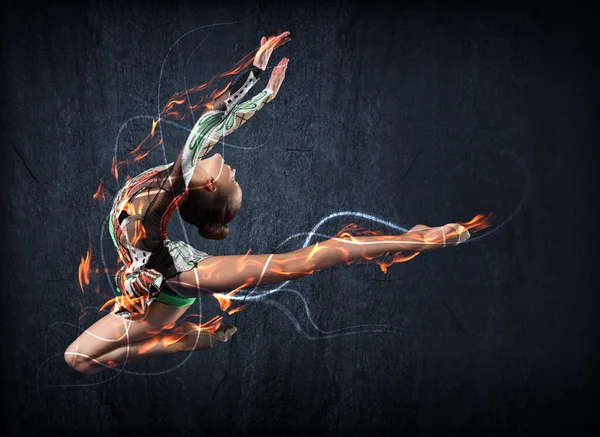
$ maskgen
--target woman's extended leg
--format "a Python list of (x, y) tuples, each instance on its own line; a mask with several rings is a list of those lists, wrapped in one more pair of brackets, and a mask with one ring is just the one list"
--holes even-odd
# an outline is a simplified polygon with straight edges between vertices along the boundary
[(226, 340), (235, 332), (235, 328), (224, 326), (214, 333), (214, 338), (219, 341), (213, 341), (212, 336), (206, 332), (193, 329), (195, 325), (185, 322), (176, 333), (167, 334), (160, 332), (173, 327), (178, 318), (186, 311), (188, 307), (177, 308), (158, 302), (153, 302), (148, 308), (146, 314), (129, 319), (125, 319), (113, 314), (108, 314), (95, 323), (77, 338), (65, 351), (65, 360), (70, 367), (82, 373), (97, 373), (109, 366), (118, 366), (126, 363), (130, 363), (155, 356), (210, 347)]
[(183, 296), (196, 296), (201, 288), (210, 292), (224, 292), (252, 286), (275, 284), (309, 275), (316, 271), (344, 263), (348, 264), (363, 259), (372, 259), (385, 254), (403, 252), (423, 252), (461, 243), (470, 237), (468, 230), (462, 225), (453, 223), (440, 227), (431, 228), (423, 225), (417, 225), (407, 233), (393, 236), (363, 236), (355, 237), (347, 235), (327, 240), (289, 253), (264, 255), (214, 256), (201, 261), (196, 268), (178, 275), (168, 281), (170, 288)]

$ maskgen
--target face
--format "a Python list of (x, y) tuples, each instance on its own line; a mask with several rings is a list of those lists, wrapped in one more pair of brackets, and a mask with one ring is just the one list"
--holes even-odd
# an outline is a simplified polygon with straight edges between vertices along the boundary
[(199, 164), (201, 164), (203, 169), (207, 174), (215, 179), (217, 188), (223, 192), (237, 197), (241, 200), (242, 191), (240, 186), (235, 179), (236, 170), (229, 165), (225, 163), (220, 153), (216, 153), (208, 158), (202, 160)]

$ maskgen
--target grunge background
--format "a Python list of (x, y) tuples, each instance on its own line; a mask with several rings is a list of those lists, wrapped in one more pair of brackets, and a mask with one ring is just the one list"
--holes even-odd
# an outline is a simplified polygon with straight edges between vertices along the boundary
[[(528, 6), (463, 5), (411, 2), (390, 7), (378, 2), (156, 2), (15, 3), (2, 13), (1, 52), (2, 291), (1, 295), (3, 435), (389, 435), (530, 434), (535, 431), (585, 433), (597, 425), (598, 355), (597, 224), (597, 159), (591, 156), (598, 144), (597, 55), (590, 11)], [(188, 226), (190, 243), (209, 254), (269, 253), (290, 235), (310, 231), (319, 220), (339, 211), (360, 211), (405, 227), (468, 220), (478, 213), (494, 212), (494, 230), (489, 237), (392, 266), (385, 276), (375, 264), (336, 267), (302, 279), (263, 300), (248, 302), (243, 312), (225, 319), (240, 329), (229, 343), (208, 351), (164, 357), (91, 376), (77, 374), (65, 365), (62, 353), (79, 332), (97, 319), (97, 310), (112, 292), (105, 274), (94, 274), (84, 294), (78, 286), (78, 265), (92, 240), (92, 265), (102, 269), (101, 250), (109, 269), (116, 268), (116, 255), (107, 231), (100, 232), (118, 185), (109, 172), (113, 156), (123, 157), (150, 131), (151, 119), (174, 93), (210, 79), (259, 45), (261, 35), (272, 35), (291, 30), (292, 41), (274, 53), (271, 67), (283, 56), (291, 58), (286, 78), (278, 97), (226, 141), (225, 154), (244, 190), (244, 206), (227, 241), (204, 241)], [(346, 215), (326, 222), (318, 231), (331, 235), (349, 222), (392, 233), (388, 226)], [(165, 156), (173, 161), (187, 134), (184, 129), (163, 125)], [(122, 170), (132, 175), (164, 160), (159, 148), (142, 161)], [(214, 298), (201, 298), (203, 318), (220, 314)], [(175, 217), (169, 229), (172, 240), (185, 238)], [(106, 202), (91, 199), (101, 179), (105, 187)], [(300, 248), (303, 237), (288, 241), (281, 250)], [(194, 121), (187, 119), (179, 123), (189, 129)], [(251, 95), (266, 85), (265, 77)]]

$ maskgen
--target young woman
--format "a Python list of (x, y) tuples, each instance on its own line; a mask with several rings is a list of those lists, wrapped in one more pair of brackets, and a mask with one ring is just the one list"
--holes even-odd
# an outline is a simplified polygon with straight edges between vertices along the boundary
[(469, 238), (468, 226), (454, 223), (435, 228), (418, 225), (402, 235), (386, 236), (351, 236), (346, 234), (289, 253), (260, 255), (210, 256), (183, 243), (170, 241), (166, 234), (167, 222), (177, 207), (183, 220), (197, 227), (201, 236), (212, 239), (223, 239), (230, 233), (226, 224), (235, 217), (241, 207), (242, 191), (235, 179), (235, 170), (225, 164), (220, 154), (201, 160), (220, 138), (230, 134), (276, 96), (284, 79), (289, 59), (283, 58), (274, 69), (264, 90), (246, 102), (241, 101), (261, 76), (273, 51), (290, 40), (288, 31), (274, 37), (262, 39), (251, 68), (244, 74), (204, 112), (195, 125), (183, 148), (173, 163), (151, 169), (128, 181), (116, 196), (111, 213), (110, 233), (124, 265), (115, 278), (118, 296), (114, 301), (114, 309), (80, 335), (65, 351), (65, 362), (78, 372), (91, 373), (154, 356), (208, 348), (227, 340), (237, 331), (234, 326), (210, 327), (184, 322), (171, 333), (166, 333), (185, 312), (201, 290), (210, 293), (230, 292), (241, 288), (280, 283), (299, 278), (329, 267), (390, 254), (416, 253), (458, 244)]

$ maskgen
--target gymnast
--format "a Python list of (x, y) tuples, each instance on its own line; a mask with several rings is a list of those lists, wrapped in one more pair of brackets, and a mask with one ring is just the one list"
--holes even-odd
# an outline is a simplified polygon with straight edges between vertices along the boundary
[(184, 221), (196, 227), (203, 238), (221, 240), (229, 235), (228, 223), (236, 216), (242, 205), (242, 190), (235, 178), (236, 170), (227, 165), (217, 152), (207, 159), (202, 159), (220, 139), (233, 132), (276, 96), (285, 77), (289, 59), (284, 58), (274, 67), (265, 89), (248, 101), (242, 100), (263, 75), (273, 51), (290, 40), (288, 31), (277, 36), (262, 39), (251, 67), (235, 81), (233, 85), (213, 102), (196, 122), (182, 149), (173, 163), (150, 169), (129, 180), (115, 197), (110, 216), (110, 235), (124, 264), (116, 276), (117, 294), (111, 311), (84, 331), (65, 351), (64, 358), (69, 367), (79, 372), (91, 374), (155, 356), (210, 348), (228, 340), (238, 329), (230, 325), (208, 327), (185, 321), (175, 328), (177, 321), (186, 311), (200, 293), (228, 293), (248, 287), (275, 284), (298, 279), (329, 267), (372, 259), (391, 254), (416, 254), (462, 243), (470, 237), (468, 224), (451, 223), (437, 228), (419, 225), (400, 235), (368, 235), (354, 236), (346, 233), (288, 253), (211, 256), (184, 243), (169, 241), (166, 231), (168, 221), (176, 208)]

